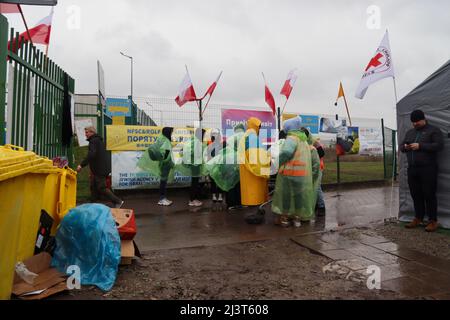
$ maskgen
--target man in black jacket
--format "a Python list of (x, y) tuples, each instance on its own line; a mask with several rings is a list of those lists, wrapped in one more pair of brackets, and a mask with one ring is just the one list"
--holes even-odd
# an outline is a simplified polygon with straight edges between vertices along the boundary
[(93, 175), (93, 177), (90, 182), (92, 200), (95, 201), (99, 199), (99, 195), (104, 195), (113, 202), (116, 208), (121, 208), (124, 202), (112, 193), (112, 191), (106, 188), (106, 179), (110, 173), (108, 166), (106, 149), (102, 138), (96, 133), (96, 129), (92, 127), (85, 128), (86, 137), (89, 142), (89, 151), (87, 156), (78, 167), (76, 171), (80, 172), (88, 164)]
[(437, 208), (438, 208), (436, 195), (437, 187), (437, 178), (438, 172), (437, 153), (443, 149), (444, 144), (443, 139), (443, 135), (440, 129), (429, 124), (425, 118), (424, 112), (420, 110), (415, 110), (411, 115), (411, 121), (415, 128), (408, 131), (400, 147), (401, 152), (406, 153), (408, 162), (408, 181), (412, 198), (413, 198), (416, 217), (406, 228), (415, 228), (422, 224), (426, 213), (428, 214), (429, 222), (426, 228), (426, 232), (435, 232), (438, 228)]

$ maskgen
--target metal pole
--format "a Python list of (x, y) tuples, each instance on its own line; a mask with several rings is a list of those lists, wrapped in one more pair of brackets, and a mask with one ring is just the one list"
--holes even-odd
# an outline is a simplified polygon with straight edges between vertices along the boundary
[(278, 120), (277, 118), (278, 122), (278, 131), (280, 134), (281, 130), (281, 109), (282, 108), (278, 107), (278, 112), (277, 116)]
[(133, 103), (133, 69), (134, 61), (132, 56), (131, 59), (131, 99)]
[(341, 156), (337, 155), (337, 178), (338, 188), (340, 184), (341, 183), (340, 170), (340, 157)]
[(386, 147), (385, 127), (384, 123), (384, 119), (381, 119), (382, 136), (383, 142), (383, 159), (384, 175), (384, 179), (387, 179), (387, 171)]
[(199, 105), (199, 121), (200, 129), (204, 128), (203, 127), (202, 125), (203, 117), (202, 102), (202, 101), (200, 98), (198, 105)]

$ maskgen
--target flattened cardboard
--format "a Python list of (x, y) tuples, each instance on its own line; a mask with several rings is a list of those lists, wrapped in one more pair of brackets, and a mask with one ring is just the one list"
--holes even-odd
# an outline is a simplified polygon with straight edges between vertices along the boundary
[(67, 286), (65, 282), (63, 282), (46, 290), (40, 294), (38, 295), (25, 296), (21, 296), (20, 299), (25, 300), (41, 300), (49, 297), (58, 293), (63, 292), (67, 290)]
[[(39, 275), (35, 280), (33, 286), (25, 282), (16, 274), (12, 292), (21, 299), (34, 300), (39, 300), (59, 292), (67, 290), (65, 280), (65, 276), (56, 270), (57, 269), (50, 268), (51, 262), (51, 257), (48, 253), (44, 252), (24, 261), (24, 263), (28, 270)], [(23, 297), (22, 296), (31, 293), (37, 293), (34, 295)]]

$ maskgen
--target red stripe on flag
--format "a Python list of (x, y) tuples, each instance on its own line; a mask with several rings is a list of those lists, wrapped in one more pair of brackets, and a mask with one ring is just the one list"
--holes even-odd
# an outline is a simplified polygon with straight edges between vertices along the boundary
[(274, 115), (276, 114), (276, 106), (275, 101), (273, 95), (267, 85), (265, 87), (265, 93), (266, 103), (269, 105), (272, 110)]
[(0, 13), (4, 14), (13, 13), (20, 13), (20, 10), (18, 5), (16, 4), (8, 4), (2, 3), (4, 4), (0, 4)]
[(281, 92), (281, 95), (287, 96), (286, 97), (288, 100), (292, 92), (293, 88), (291, 85), (291, 81), (290, 80), (286, 80), (285, 84)]

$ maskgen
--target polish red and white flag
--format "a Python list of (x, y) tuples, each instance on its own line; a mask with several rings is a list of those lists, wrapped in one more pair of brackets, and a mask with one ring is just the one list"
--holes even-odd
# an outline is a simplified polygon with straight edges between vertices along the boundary
[(289, 99), (295, 85), (298, 79), (297, 70), (298, 69), (293, 69), (295, 70), (290, 71), (288, 75), (287, 79), (281, 91), (281, 95), (283, 95), (287, 98), (285, 99)]
[(266, 79), (263, 72), (263, 76), (265, 83), (265, 100), (266, 102), (272, 110), (274, 116), (276, 113), (276, 105), (274, 97), (271, 91), (268, 86)]
[(24, 32), (20, 34), (19, 39), (23, 38), (26, 40), (30, 40), (30, 36), (33, 44), (38, 44), (49, 45), (52, 25), (53, 13), (53, 7), (51, 12), (48, 16), (43, 19), (39, 21), (35, 27), (28, 30), (28, 32)]
[(19, 5), (18, 4), (0, 3), (0, 13), (3, 14), (20, 13)]
[(190, 76), (188, 72), (186, 72), (186, 75), (183, 80), (180, 86), (179, 93), (176, 99), (175, 100), (179, 107), (181, 107), (187, 103), (192, 101), (196, 101), (197, 99), (193, 84), (192, 83)]
[(218, 77), (216, 81), (210, 86), (205, 95), (205, 97), (208, 95), (212, 96), (219, 82), (222, 75), (222, 72), (221, 72)]

